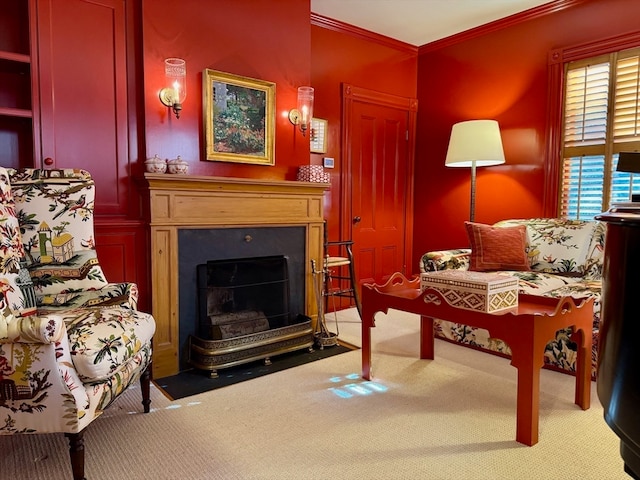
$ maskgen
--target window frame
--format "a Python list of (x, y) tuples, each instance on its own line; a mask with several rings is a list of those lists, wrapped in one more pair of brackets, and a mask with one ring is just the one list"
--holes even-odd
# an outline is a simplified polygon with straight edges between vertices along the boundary
[[(640, 56), (640, 47), (633, 48), (570, 62), (564, 63), (564, 77), (568, 80), (570, 72), (581, 71), (584, 67), (606, 65), (607, 85), (605, 108), (598, 111), (598, 119), (605, 120), (602, 136), (593, 141), (583, 138), (588, 129), (581, 130), (583, 141), (574, 141), (581, 144), (568, 146), (565, 139), (567, 123), (566, 115), (568, 83), (566, 81), (563, 96), (563, 142), (559, 180), (559, 196), (557, 216), (566, 216), (565, 208), (565, 192), (564, 188), (567, 169), (576, 168), (573, 159), (579, 160), (581, 170), (584, 160), (587, 166), (602, 163), (602, 175), (600, 204), (595, 212), (589, 209), (589, 193), (595, 191), (596, 183), (589, 182), (590, 176), (585, 177), (585, 191), (580, 188), (579, 201), (575, 207), (576, 219), (589, 219), (598, 214), (609, 209), (612, 201), (619, 203), (620, 199), (611, 198), (617, 180), (629, 176), (629, 173), (615, 173), (614, 166), (617, 160), (616, 155), (623, 151), (638, 151), (640, 146), (640, 141), (637, 137), (637, 109), (635, 113), (633, 139), (625, 139), (616, 135), (617, 106), (617, 98), (619, 91), (618, 74), (621, 62), (627, 59), (635, 59), (634, 65), (637, 69)], [(638, 179), (630, 175), (629, 188), (623, 200), (627, 201), (635, 183), (638, 187)], [(580, 111), (583, 115), (588, 108), (578, 101)], [(637, 90), (638, 76), (636, 71), (635, 76), (636, 82), (633, 88)], [(587, 211), (585, 216), (580, 215), (581, 207)], [(597, 82), (598, 72), (591, 78)], [(598, 99), (597, 95), (591, 98), (591, 102)], [(598, 162), (593, 161), (598, 158), (602, 159)], [(580, 127), (580, 121), (575, 123)]]
[(602, 40), (555, 49), (550, 51), (548, 57), (548, 77), (549, 93), (547, 107), (547, 127), (545, 132), (547, 149), (545, 155), (544, 173), (545, 177), (543, 203), (543, 215), (550, 217), (559, 217), (561, 192), (561, 176), (563, 148), (562, 144), (564, 124), (564, 112), (565, 64), (573, 61), (584, 60), (601, 55), (606, 55), (619, 51), (640, 47), (640, 31), (630, 33)]

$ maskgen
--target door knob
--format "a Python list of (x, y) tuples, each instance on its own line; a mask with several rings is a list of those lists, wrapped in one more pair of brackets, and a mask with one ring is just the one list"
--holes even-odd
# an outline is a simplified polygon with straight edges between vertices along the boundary
[(353, 219), (353, 224), (356, 224), (360, 222), (361, 221), (361, 217), (359, 216), (355, 216)]
[(44, 159), (44, 164), (48, 166), (52, 165), (54, 162), (52, 158), (48, 157)]

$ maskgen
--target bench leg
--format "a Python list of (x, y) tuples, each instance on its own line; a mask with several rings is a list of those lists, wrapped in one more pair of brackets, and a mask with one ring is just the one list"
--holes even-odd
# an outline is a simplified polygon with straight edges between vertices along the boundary
[(535, 445), (538, 441), (539, 429), (539, 406), (540, 384), (540, 369), (533, 368), (533, 365), (517, 366), (518, 370), (517, 379), (517, 412), (516, 441), (529, 446)]
[(583, 329), (577, 327), (572, 335), (572, 340), (576, 342), (578, 346), (576, 366), (576, 385), (574, 402), (582, 409), (586, 410), (590, 408), (591, 380), (591, 364), (592, 342), (590, 341), (591, 337), (585, 337), (590, 334)]
[(420, 337), (421, 341), (420, 346), (420, 359), (434, 359), (434, 333), (433, 329), (434, 321), (431, 317), (421, 316), (420, 321)]

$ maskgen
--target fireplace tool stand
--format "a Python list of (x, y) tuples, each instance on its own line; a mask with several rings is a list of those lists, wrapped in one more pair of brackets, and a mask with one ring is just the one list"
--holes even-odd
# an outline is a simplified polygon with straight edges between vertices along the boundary
[(325, 347), (334, 346), (338, 344), (338, 337), (339, 333), (337, 315), (336, 311), (335, 298), (333, 298), (333, 302), (336, 333), (330, 332), (327, 326), (325, 315), (324, 300), (324, 294), (323, 290), (325, 283), (325, 276), (328, 276), (330, 282), (330, 273), (327, 268), (317, 271), (315, 260), (311, 260), (314, 292), (316, 297), (318, 314), (314, 335), (315, 342), (321, 350)]

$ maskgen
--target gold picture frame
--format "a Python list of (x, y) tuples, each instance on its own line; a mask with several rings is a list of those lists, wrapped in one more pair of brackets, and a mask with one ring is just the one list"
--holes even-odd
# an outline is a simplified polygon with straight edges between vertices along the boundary
[(205, 160), (268, 165), (275, 165), (275, 83), (208, 69), (203, 71), (203, 105), (205, 141)]

